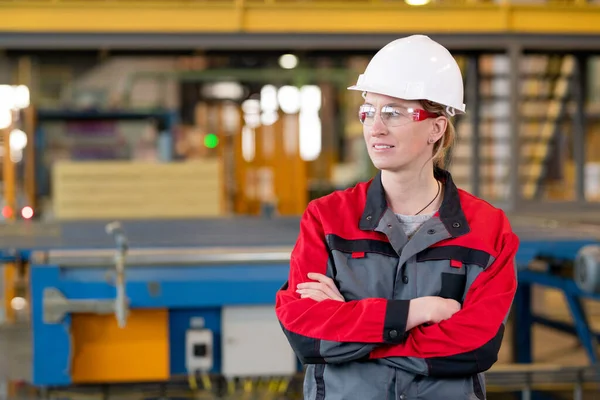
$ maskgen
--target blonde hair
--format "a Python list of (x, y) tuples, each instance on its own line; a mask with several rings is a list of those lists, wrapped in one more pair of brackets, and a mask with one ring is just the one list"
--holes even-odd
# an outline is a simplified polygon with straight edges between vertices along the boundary
[(445, 106), (426, 100), (420, 101), (423, 108), (427, 111), (446, 117), (448, 121), (446, 129), (443, 135), (434, 145), (432, 158), (433, 160), (434, 167), (445, 168), (448, 160), (448, 154), (454, 146), (456, 139), (456, 131), (450, 115), (448, 113)]

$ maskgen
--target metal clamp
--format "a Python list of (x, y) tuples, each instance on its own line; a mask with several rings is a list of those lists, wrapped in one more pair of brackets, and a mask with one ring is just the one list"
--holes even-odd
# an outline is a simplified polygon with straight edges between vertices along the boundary
[(115, 310), (115, 300), (68, 300), (57, 288), (45, 288), (43, 294), (43, 321), (47, 324), (53, 324), (60, 323), (67, 314), (74, 313), (112, 314)]
[(52, 324), (61, 322), (67, 314), (74, 313), (115, 314), (119, 328), (123, 328), (126, 324), (127, 317), (129, 312), (128, 301), (125, 291), (125, 262), (128, 246), (126, 237), (120, 223), (115, 222), (106, 225), (106, 232), (114, 237), (117, 246), (117, 250), (114, 259), (116, 275), (115, 283), (116, 289), (116, 298), (113, 300), (68, 300), (58, 289), (53, 287), (44, 289), (43, 296), (43, 317), (44, 323)]
[(106, 232), (114, 237), (117, 247), (117, 251), (114, 257), (116, 274), (116, 296), (114, 308), (118, 324), (121, 329), (125, 326), (128, 313), (128, 303), (125, 292), (125, 261), (128, 248), (128, 244), (127, 239), (120, 223), (118, 222), (113, 222), (106, 225)]

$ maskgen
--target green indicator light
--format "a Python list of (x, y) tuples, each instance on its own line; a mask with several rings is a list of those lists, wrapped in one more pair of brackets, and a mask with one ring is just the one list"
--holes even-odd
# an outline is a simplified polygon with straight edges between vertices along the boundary
[(217, 135), (210, 133), (212, 134), (207, 134), (204, 139), (204, 143), (207, 148), (216, 148), (218, 144), (219, 141)]

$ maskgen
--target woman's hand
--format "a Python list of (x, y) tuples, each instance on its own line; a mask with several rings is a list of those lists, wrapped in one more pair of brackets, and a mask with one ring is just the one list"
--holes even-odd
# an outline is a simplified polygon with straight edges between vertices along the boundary
[(450, 318), (461, 309), (461, 304), (455, 300), (438, 297), (434, 297), (435, 305), (431, 309), (429, 317), (429, 322), (434, 323), (440, 323), (440, 322)]
[(299, 293), (302, 298), (310, 298), (319, 302), (328, 299), (345, 302), (345, 300), (339, 291), (332, 279), (324, 275), (317, 273), (309, 273), (308, 278), (318, 282), (308, 282), (297, 284), (297, 293)]
[(424, 324), (436, 324), (450, 318), (461, 309), (461, 305), (456, 301), (451, 299), (447, 299), (435, 296), (426, 296), (410, 300), (410, 303), (406, 329), (407, 331)]

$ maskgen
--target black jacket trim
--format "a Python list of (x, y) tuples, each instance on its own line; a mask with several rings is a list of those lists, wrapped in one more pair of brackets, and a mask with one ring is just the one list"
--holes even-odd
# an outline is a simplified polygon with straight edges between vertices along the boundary
[(325, 400), (326, 391), (324, 379), (324, 373), (326, 365), (322, 364), (316, 366), (314, 370), (314, 374), (316, 386), (316, 395), (315, 400)]
[(484, 251), (460, 246), (442, 246), (438, 247), (431, 247), (417, 254), (417, 262), (429, 261), (430, 260), (455, 260), (460, 261), (465, 264), (473, 264), (478, 265), (485, 269), (488, 265), (491, 255)]
[(472, 351), (451, 356), (445, 357), (437, 357), (427, 359), (429, 370), (429, 375), (433, 377), (462, 377), (484, 372), (490, 369), (497, 360), (505, 328), (502, 324), (496, 335), (489, 341), (479, 348)]
[(398, 258), (398, 255), (390, 243), (378, 240), (366, 239), (359, 239), (353, 240), (345, 239), (339, 236), (331, 234), (327, 236), (327, 239), (330, 249), (340, 251), (346, 253), (376, 253)]
[(387, 304), (384, 324), (383, 341), (389, 344), (396, 344), (404, 342), (406, 338), (406, 327), (408, 316), (410, 300), (388, 300)]
[(363, 230), (373, 230), (377, 227), (380, 220), (384, 214), (387, 208), (387, 202), (384, 189), (382, 185), (381, 176), (381, 172), (379, 172), (372, 180), (367, 191), (367, 198), (363, 214), (359, 223), (359, 228)]
[(485, 394), (478, 374), (474, 374), (476, 375), (473, 375), (473, 390), (478, 400), (485, 400)]
[(295, 333), (288, 330), (280, 323), (283, 331), (296, 355), (302, 364), (323, 364), (326, 362), (320, 353), (320, 340), (315, 339), (298, 334)]
[(466, 287), (466, 275), (461, 273), (462, 274), (448, 273), (442, 272), (442, 278), (441, 289), (438, 296), (443, 298), (456, 300), (458, 302), (462, 304), (462, 300), (464, 296)]
[(458, 237), (466, 234), (470, 232), (470, 228), (468, 224), (462, 208), (458, 191), (456, 186), (453, 181), (451, 174), (447, 171), (439, 168), (434, 168), (434, 177), (443, 183), (445, 191), (443, 200), (439, 210), (440, 219), (450, 234), (454, 237)]

